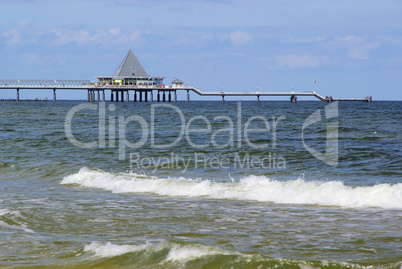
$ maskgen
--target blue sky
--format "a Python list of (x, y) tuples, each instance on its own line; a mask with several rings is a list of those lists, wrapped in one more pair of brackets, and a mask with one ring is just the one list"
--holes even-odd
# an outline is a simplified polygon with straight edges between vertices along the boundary
[[(175, 76), (205, 91), (213, 90), (250, 91), (259, 88), (263, 91), (284, 91), (292, 89), (302, 91), (315, 90), (322, 94), (337, 97), (364, 97), (371, 94), (375, 100), (402, 100), (402, 2), (398, 0), (375, 1), (369, 0), (282, 0), (240, 0), (236, 1), (226, 0), (159, 0), (139, 1), (117, 0), (113, 1), (95, 0), (50, 1), (46, 0), (0, 0), (0, 79), (94, 79), (99, 75), (112, 75), (128, 50), (132, 49), (150, 76), (165, 76), (168, 84)], [(60, 91), (59, 96), (69, 99), (86, 99), (86, 92), (77, 91), (72, 94)], [(51, 91), (35, 93), (22, 91), (21, 98), (52, 97)], [(0, 93), (0, 98), (15, 98), (15, 91), (6, 91)]]

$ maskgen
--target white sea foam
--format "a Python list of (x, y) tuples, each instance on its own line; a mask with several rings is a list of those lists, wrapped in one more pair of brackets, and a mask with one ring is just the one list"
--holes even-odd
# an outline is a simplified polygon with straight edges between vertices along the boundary
[(116, 174), (91, 170), (85, 167), (77, 173), (67, 176), (62, 180), (62, 184), (77, 184), (84, 187), (99, 188), (111, 191), (115, 193), (152, 193), (165, 196), (186, 197), (204, 197), (216, 199), (230, 199), (293, 204), (312, 204), (330, 206), (353, 207), (377, 207), (389, 209), (402, 209), (402, 183), (394, 184), (379, 184), (372, 186), (350, 187), (338, 181), (311, 181), (300, 179), (285, 181), (272, 180), (264, 176), (248, 176), (235, 183), (221, 182), (216, 182), (208, 180), (196, 180), (181, 178), (166, 178), (146, 177), (136, 174), (129, 173), (125, 174)]
[(170, 250), (165, 260), (167, 262), (187, 262), (187, 261), (207, 256), (220, 255), (229, 255), (234, 253), (227, 251), (221, 249), (216, 247), (210, 247), (198, 244), (186, 246), (182, 246), (175, 243)]
[(33, 230), (28, 228), (26, 223), (24, 222), (24, 218), (18, 210), (17, 210), (0, 209), (0, 220), (0, 227), (1, 227), (14, 230), (22, 230), (28, 233), (34, 233), (34, 231)]
[[(232, 265), (237, 263), (239, 268), (247, 265), (251, 265), (248, 267), (259, 268), (263, 266), (264, 262), (268, 261), (274, 267), (286, 267), (317, 268), (318, 262), (299, 261), (291, 259), (277, 259), (261, 256), (263, 255), (254, 255), (225, 250), (214, 246), (209, 246), (196, 243), (176, 243), (165, 240), (158, 243), (148, 243), (140, 245), (118, 245), (110, 242), (106, 243), (94, 242), (84, 247), (84, 251), (92, 253), (95, 257), (108, 258), (118, 256), (129, 253), (132, 253), (138, 256), (142, 263), (148, 263), (148, 267), (177, 268), (186, 268), (187, 263), (194, 260), (225, 255), (232, 255), (224, 261), (232, 261)], [(361, 266), (346, 262), (337, 262), (321, 261), (322, 267), (329, 266), (351, 268), (364, 268)], [(136, 266), (136, 261), (131, 259), (126, 260), (132, 262), (132, 266)]]
[(8, 209), (0, 209), (0, 216), (2, 216), (10, 212)]
[(113, 244), (109, 242), (105, 244), (97, 242), (92, 242), (91, 244), (87, 245), (84, 247), (84, 251), (89, 252), (93, 252), (94, 256), (105, 257), (111, 257), (120, 255), (145, 249), (146, 245), (147, 244), (141, 245), (119, 245)]
[(94, 256), (101, 257), (112, 257), (122, 255), (128, 253), (133, 253), (141, 251), (145, 251), (151, 254), (166, 249), (170, 250), (161, 262), (162, 264), (166, 262), (174, 262), (185, 263), (191, 260), (208, 256), (217, 255), (242, 255), (237, 253), (223, 250), (217, 247), (198, 244), (180, 244), (167, 241), (163, 241), (155, 244), (147, 243), (140, 245), (118, 245), (110, 242), (106, 243), (94, 242), (84, 247), (84, 251), (93, 253)]

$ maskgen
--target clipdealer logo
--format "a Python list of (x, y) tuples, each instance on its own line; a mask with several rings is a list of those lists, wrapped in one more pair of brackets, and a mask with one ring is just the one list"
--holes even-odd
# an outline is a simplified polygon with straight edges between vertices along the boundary
[(280, 169), (286, 169), (286, 164), (285, 159), (282, 157), (270, 152), (264, 156), (260, 157), (252, 157), (249, 153), (241, 154), (238, 153), (230, 154), (224, 157), (208, 156), (207, 154), (196, 152), (191, 155), (184, 156), (172, 152), (167, 156), (150, 157), (146, 156), (142, 156), (137, 152), (130, 154), (129, 166), (130, 170), (145, 170), (152, 171), (153, 174), (159, 169), (164, 169), (179, 170), (183, 173), (190, 169), (196, 169), (200, 168), (212, 170), (231, 169)]
[[(243, 144), (256, 149), (276, 148), (277, 142), (276, 131), (279, 123), (287, 117), (284, 116), (268, 118), (259, 115), (250, 117), (246, 120), (242, 118), (242, 114), (241, 101), (237, 105), (237, 116), (235, 120), (225, 115), (216, 116), (211, 119), (201, 115), (197, 115), (186, 120), (184, 113), (178, 107), (168, 104), (152, 104), (150, 107), (150, 120), (149, 124), (141, 115), (132, 115), (128, 117), (121, 115), (105, 115), (109, 113), (116, 111), (116, 105), (110, 104), (107, 108), (104, 102), (98, 104), (84, 103), (73, 107), (67, 114), (65, 120), (65, 134), (69, 141), (74, 145), (80, 148), (88, 149), (97, 147), (100, 148), (114, 148), (118, 147), (120, 160), (126, 160), (126, 148), (135, 149), (141, 148), (148, 142), (151, 148), (158, 149), (172, 148), (184, 139), (189, 146), (195, 149), (200, 149), (212, 147), (219, 148), (223, 148), (234, 147), (241, 148)], [(79, 111), (88, 109), (98, 111), (98, 141), (84, 142), (78, 139), (74, 136), (72, 127), (74, 118)], [(179, 121), (180, 125), (177, 131), (175, 140), (168, 143), (162, 143), (155, 137), (157, 132), (157, 125), (156, 114), (170, 112), (176, 121)], [(135, 130), (141, 132), (141, 137), (136, 141), (129, 141), (126, 137), (129, 123), (136, 123), (141, 127)], [(252, 133), (265, 133), (267, 138), (265, 142), (256, 143), (251, 140)], [(208, 137), (207, 141), (198, 141), (192, 137), (192, 134), (203, 134)], [(214, 128), (212, 123), (218, 121), (224, 123), (224, 127), (218, 129)], [(223, 144), (219, 137), (223, 136), (227, 137)], [(254, 128), (257, 123), (260, 128)]]
[[(338, 164), (338, 122), (328, 123), (327, 126), (326, 149), (325, 153), (319, 152), (309, 146), (305, 143), (304, 134), (305, 128), (309, 126), (318, 122), (322, 121), (322, 110), (318, 110), (307, 118), (302, 127), (302, 137), (303, 145), (307, 151), (308, 151), (316, 158), (331, 166), (336, 167)], [(324, 108), (325, 114), (325, 119), (331, 119), (338, 118), (338, 101), (328, 105)]]
[[(211, 119), (201, 115), (194, 116), (186, 121), (185, 115), (178, 107), (168, 104), (151, 104), (150, 109), (150, 123), (139, 115), (133, 115), (126, 117), (122, 115), (116, 115), (116, 105), (110, 104), (106, 107), (106, 103), (102, 102), (97, 104), (89, 103), (80, 104), (72, 108), (67, 114), (65, 120), (65, 135), (74, 146), (85, 149), (96, 148), (118, 148), (119, 160), (126, 160), (127, 154), (127, 149), (137, 150), (145, 145), (154, 149), (164, 149), (173, 147), (183, 140), (194, 149), (202, 149), (211, 147), (220, 148), (241, 148), (244, 144), (255, 149), (273, 149), (277, 147), (277, 129), (281, 121), (285, 120), (287, 116), (272, 117), (271, 119), (258, 115), (243, 119), (242, 114), (241, 101), (237, 105), (237, 116), (234, 120), (227, 116), (223, 115), (216, 116)], [(326, 151), (323, 153), (316, 150), (306, 144), (304, 132), (307, 127), (322, 121), (321, 110), (317, 110), (305, 120), (302, 126), (302, 141), (304, 148), (316, 158), (331, 166), (338, 166), (338, 123), (328, 123), (327, 128)], [(90, 142), (84, 142), (73, 135), (73, 120), (77, 113), (86, 109), (95, 110), (98, 115), (98, 137)], [(180, 126), (175, 131), (174, 140), (163, 143), (155, 137), (158, 132), (156, 116), (167, 112), (171, 113)], [(237, 156), (232, 157), (237, 163), (246, 162), (259, 163), (262, 168), (286, 168), (285, 159), (275, 153), (266, 152), (266, 156), (262, 156), (257, 161), (254, 157), (250, 160), (248, 154), (246, 159), (241, 159)], [(151, 160), (146, 156), (139, 158), (139, 153), (130, 153), (130, 168), (134, 162), (146, 168), (148, 163), (160, 164), (161, 160)], [(338, 102), (326, 106), (324, 110), (326, 119), (338, 118)], [(129, 131), (129, 124), (136, 124), (136, 140), (132, 141), (132, 135), (129, 142), (126, 136)], [(251, 138), (253, 133), (261, 133), (265, 138), (264, 142), (254, 143)], [(212, 157), (210, 167), (215, 167), (217, 163), (222, 163), (221, 168), (226, 168), (226, 160), (218, 160)], [(217, 121), (224, 122), (224, 128), (214, 129), (212, 123)], [(193, 137), (198, 134), (202, 134), (209, 139), (203, 139), (202, 143)], [(200, 155), (194, 155), (193, 160), (206, 163), (205, 158), (201, 161)], [(178, 156), (173, 159), (177, 163), (186, 163)], [(272, 165), (272, 160), (275, 164), (276, 158), (278, 166)], [(222, 137), (228, 138), (222, 144)]]

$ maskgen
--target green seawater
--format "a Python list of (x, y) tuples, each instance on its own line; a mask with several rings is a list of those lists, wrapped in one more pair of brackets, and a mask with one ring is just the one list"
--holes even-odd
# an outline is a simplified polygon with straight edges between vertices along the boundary
[[(327, 103), (312, 101), (297, 102), (256, 102), (100, 103), (90, 103), (75, 101), (51, 102), (0, 102), (0, 268), (401, 268), (402, 261), (402, 102), (338, 103), (335, 114), (326, 114)], [(337, 153), (336, 166), (316, 158), (306, 147), (320, 153)], [(308, 122), (309, 117), (318, 111), (320, 120)], [(328, 147), (335, 139), (337, 147)]]

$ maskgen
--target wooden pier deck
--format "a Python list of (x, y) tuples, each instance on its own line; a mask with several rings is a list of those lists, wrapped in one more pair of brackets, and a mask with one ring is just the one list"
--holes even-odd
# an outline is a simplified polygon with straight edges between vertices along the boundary
[[(335, 101), (353, 101), (372, 102), (372, 97), (368, 96), (364, 98), (334, 98), (331, 96), (324, 97), (315, 91), (248, 91), (241, 92), (229, 91), (202, 91), (192, 86), (183, 86), (179, 87), (171, 86), (155, 86), (141, 87), (134, 85), (102, 85), (86, 80), (0, 80), (0, 89), (16, 89), (16, 101), (20, 101), (20, 90), (33, 90), (46, 89), (53, 90), (53, 101), (56, 101), (56, 90), (87, 90), (87, 102), (100, 101), (106, 101), (105, 96), (105, 91), (110, 91), (110, 101), (129, 101), (130, 97), (130, 91), (134, 92), (133, 99), (134, 102), (171, 101), (177, 102), (177, 91), (183, 91), (187, 92), (187, 102), (190, 102), (190, 91), (200, 96), (220, 96), (224, 102), (226, 97), (233, 96), (251, 96), (256, 97), (258, 103), (261, 97), (272, 96), (288, 96), (292, 102), (296, 102), (298, 96), (309, 96), (314, 97), (322, 101), (330, 102)], [(157, 95), (157, 99), (154, 101), (154, 91)], [(172, 100), (172, 92), (174, 96)]]

